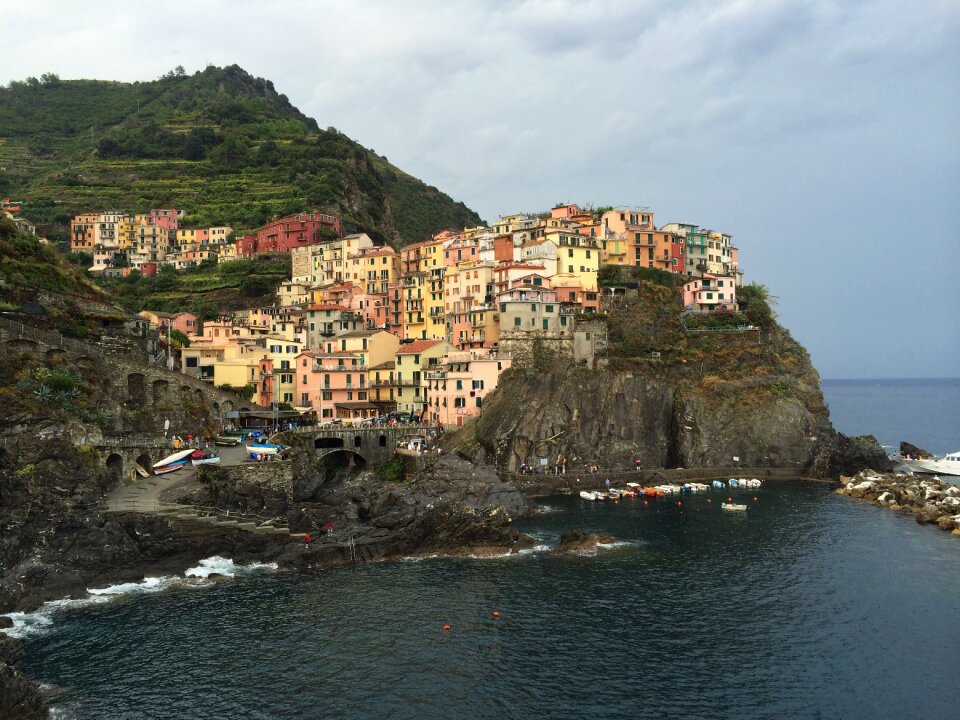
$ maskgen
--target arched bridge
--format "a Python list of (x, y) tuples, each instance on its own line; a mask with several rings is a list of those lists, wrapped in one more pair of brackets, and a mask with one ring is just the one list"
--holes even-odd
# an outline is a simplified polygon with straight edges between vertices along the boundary
[(277, 441), (311, 451), (317, 460), (336, 453), (343, 453), (358, 456), (367, 464), (378, 464), (392, 459), (401, 444), (405, 446), (416, 438), (421, 438), (430, 441), (430, 432), (435, 430), (435, 426), (417, 425), (399, 425), (397, 426), (369, 427), (335, 426), (329, 427), (311, 426), (298, 428), (280, 433), (272, 437), (272, 441)]

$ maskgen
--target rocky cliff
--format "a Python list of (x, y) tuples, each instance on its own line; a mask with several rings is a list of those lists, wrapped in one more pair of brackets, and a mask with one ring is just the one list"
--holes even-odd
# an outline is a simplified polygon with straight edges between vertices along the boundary
[(681, 308), (676, 290), (642, 282), (631, 295), (607, 303), (610, 340), (609, 356), (598, 360), (601, 370), (543, 358), (520, 365), (504, 375), (496, 392), (486, 399), (482, 416), (466, 432), (452, 438), (451, 445), (461, 453), (513, 473), (521, 464), (566, 458), (570, 467), (632, 468), (638, 458), (645, 467), (759, 467), (796, 468), (798, 473), (827, 477), (869, 466), (886, 468), (888, 461), (875, 439), (848, 439), (833, 430), (819, 384), (819, 377), (804, 349), (773, 321), (762, 327), (724, 332), (687, 332), (679, 319)]

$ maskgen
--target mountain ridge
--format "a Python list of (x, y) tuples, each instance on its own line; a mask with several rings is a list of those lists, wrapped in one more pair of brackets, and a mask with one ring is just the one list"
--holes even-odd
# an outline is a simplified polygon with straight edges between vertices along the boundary
[(482, 223), (477, 213), (395, 166), (333, 127), (322, 130), (316, 120), (299, 111), (269, 80), (254, 77), (235, 64), (225, 68), (209, 67), (190, 75), (174, 71), (155, 81), (130, 83), (98, 80), (61, 80), (52, 74), (0, 88), (0, 193), (26, 201), (24, 214), (37, 223), (64, 226), (76, 212), (114, 208), (141, 212), (151, 207), (176, 207), (185, 210), (185, 222), (191, 225), (229, 225), (240, 231), (254, 229), (275, 217), (316, 208), (341, 216), (345, 232), (367, 232), (376, 240), (400, 246), (422, 240), (438, 230)]

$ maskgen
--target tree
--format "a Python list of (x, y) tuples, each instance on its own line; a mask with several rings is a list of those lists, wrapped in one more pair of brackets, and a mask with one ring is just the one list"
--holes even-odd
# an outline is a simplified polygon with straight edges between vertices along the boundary
[(180, 330), (171, 330), (170, 335), (170, 339), (173, 352), (179, 352), (181, 348), (190, 347), (190, 341), (188, 336)]

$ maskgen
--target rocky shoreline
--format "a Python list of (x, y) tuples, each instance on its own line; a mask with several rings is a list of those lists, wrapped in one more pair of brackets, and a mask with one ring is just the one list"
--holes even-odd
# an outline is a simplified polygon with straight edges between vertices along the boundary
[(952, 485), (934, 477), (923, 477), (905, 474), (890, 474), (878, 473), (872, 470), (864, 470), (851, 477), (840, 477), (842, 486), (836, 490), (837, 494), (873, 503), (876, 506), (913, 513), (920, 524), (931, 524), (960, 538), (960, 485)]

